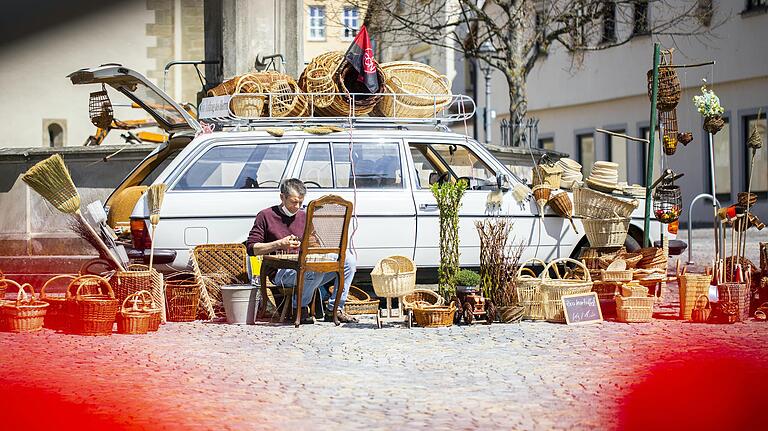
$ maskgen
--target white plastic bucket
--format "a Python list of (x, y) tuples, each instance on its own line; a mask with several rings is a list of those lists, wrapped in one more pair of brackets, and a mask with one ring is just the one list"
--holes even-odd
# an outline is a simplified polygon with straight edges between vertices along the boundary
[(223, 303), (227, 320), (231, 324), (254, 324), (259, 298), (259, 290), (258, 286), (247, 284), (241, 284), (239, 285), (225, 285), (221, 287)]

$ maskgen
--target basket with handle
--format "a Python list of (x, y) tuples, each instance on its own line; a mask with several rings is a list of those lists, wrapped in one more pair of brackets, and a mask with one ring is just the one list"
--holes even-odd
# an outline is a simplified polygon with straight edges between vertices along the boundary
[(414, 320), (418, 326), (427, 328), (444, 327), (452, 326), (456, 309), (456, 304), (452, 300), (449, 305), (445, 306), (435, 305), (421, 305), (413, 309)]
[(143, 290), (147, 290), (151, 293), (154, 300), (161, 310), (160, 317), (162, 323), (166, 321), (163, 275), (154, 269), (150, 270), (148, 266), (139, 264), (133, 264), (126, 267), (127, 271), (117, 271), (113, 277), (114, 291), (119, 304), (129, 295)]
[(405, 310), (413, 309), (419, 306), (423, 306), (427, 305), (431, 306), (435, 305), (439, 306), (444, 305), (445, 299), (434, 291), (427, 289), (415, 289), (414, 291), (402, 297), (402, 303)]
[(57, 281), (66, 280), (67, 286), (78, 277), (74, 275), (63, 274), (52, 277), (45, 282), (40, 290), (39, 299), (49, 304), (48, 310), (44, 320), (44, 326), (50, 329), (59, 330), (65, 330), (68, 319), (66, 304), (66, 295), (51, 296), (46, 290)]
[[(422, 63), (410, 61), (397, 61), (379, 64), (386, 79), (386, 85), (391, 92), (397, 94), (397, 101), (407, 105), (417, 107), (428, 107), (432, 109), (436, 104), (438, 111), (451, 102), (451, 91), (449, 79), (430, 66)], [(385, 96), (380, 104), (384, 103)], [(380, 106), (385, 111), (385, 107)]]
[(202, 287), (194, 273), (188, 272), (178, 272), (167, 276), (166, 282), (167, 320), (171, 322), (191, 322), (196, 319), (200, 300), (200, 294)]
[(584, 187), (578, 187), (573, 190), (574, 215), (580, 217), (604, 219), (608, 219), (617, 217), (629, 217), (639, 204), (637, 200), (626, 200), (622, 199)]
[(130, 294), (123, 300), (120, 311), (117, 318), (117, 333), (122, 334), (135, 335), (147, 333), (154, 313), (151, 311), (152, 299), (150, 292), (145, 290)]
[(372, 299), (368, 293), (353, 285), (351, 285), (344, 308), (345, 313), (351, 315), (376, 314), (378, 313), (380, 300), (376, 299)]
[(654, 296), (641, 297), (631, 296), (633, 297), (615, 296), (617, 321), (625, 323), (647, 323), (652, 321), (653, 309), (653, 305), (656, 299)]
[(616, 217), (605, 219), (597, 219), (585, 218), (581, 220), (588, 240), (591, 247), (618, 247), (623, 245), (629, 229), (630, 219), (622, 217)]
[(750, 306), (751, 293), (746, 283), (726, 282), (718, 284), (717, 288), (718, 292), (718, 298), (732, 298), (732, 301), (736, 303), (738, 308), (738, 313), (737, 315), (738, 321), (748, 321), (750, 316), (749, 310)]
[(0, 331), (18, 333), (35, 332), (41, 330), (43, 326), (44, 320), (49, 304), (45, 302), (37, 300), (35, 296), (34, 288), (28, 283), (21, 284), (9, 279), (4, 279), (3, 282), (14, 286), (18, 289), (16, 300), (6, 300), (0, 301)]
[[(541, 275), (541, 288), (544, 300), (545, 317), (547, 321), (559, 323), (566, 322), (565, 316), (561, 299), (564, 295), (587, 293), (592, 290), (593, 284), (589, 271), (582, 262), (568, 258), (559, 258), (551, 261), (544, 269)], [(568, 272), (576, 278), (563, 278), (560, 274), (557, 266), (558, 262), (571, 263), (582, 269), (579, 273), (570, 271)], [(550, 274), (551, 268), (558, 278), (552, 278)]]
[(258, 118), (262, 117), (266, 103), (266, 96), (262, 94), (263, 88), (261, 84), (253, 80), (250, 74), (240, 76), (234, 89), (232, 100), (230, 100), (230, 108), (233, 114), (239, 117), (246, 118)]
[(415, 287), (416, 273), (416, 269), (413, 262), (410, 258), (403, 256), (395, 255), (383, 258), (378, 261), (371, 273), (371, 278), (374, 290), (377, 296), (387, 298), (401, 297), (414, 291)]
[[(682, 94), (681, 84), (675, 67), (672, 66), (672, 51), (670, 50), (661, 52), (660, 63), (658, 70), (657, 103), (657, 109), (661, 112), (673, 111), (678, 104)], [(653, 68), (647, 72), (648, 93), (649, 99), (652, 98), (653, 76)]]
[[(111, 335), (119, 305), (112, 287), (108, 281), (102, 277), (94, 275), (84, 275), (72, 280), (67, 288), (66, 293), (68, 314), (69, 318), (68, 331), (75, 334), (84, 335)], [(98, 294), (83, 294), (83, 287), (89, 284), (77, 282), (84, 279), (97, 282), (102, 293)], [(77, 284), (78, 286), (73, 295), (72, 288)]]
[(538, 258), (531, 258), (521, 264), (514, 278), (515, 289), (517, 293), (518, 303), (524, 307), (523, 319), (534, 320), (542, 320), (545, 318), (544, 305), (544, 299), (541, 290), (541, 278), (534, 273), (531, 269), (526, 266), (532, 263), (539, 263), (546, 268), (546, 262)]
[[(338, 91), (329, 107), (315, 109), (322, 115), (338, 117), (352, 115), (359, 116), (371, 113), (382, 97), (380, 93), (370, 94), (364, 84), (357, 81), (358, 74), (348, 61), (342, 59), (341, 64), (333, 76), (334, 81), (338, 89)], [(376, 70), (379, 83), (385, 82), (384, 76), (376, 63)]]
[(680, 307), (680, 318), (684, 320), (691, 320), (691, 313), (697, 298), (701, 295), (707, 295), (712, 277), (710, 275), (702, 274), (686, 273), (678, 276), (678, 283)]
[(708, 296), (703, 294), (698, 296), (695, 302), (691, 312), (691, 321), (698, 323), (706, 323), (708, 320), (711, 313), (711, 305)]

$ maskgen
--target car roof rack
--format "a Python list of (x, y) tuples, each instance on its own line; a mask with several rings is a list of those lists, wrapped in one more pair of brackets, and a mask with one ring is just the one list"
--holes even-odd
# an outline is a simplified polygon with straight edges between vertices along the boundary
[[(477, 110), (474, 100), (467, 95), (374, 93), (315, 93), (299, 92), (297, 93), (242, 93), (233, 95), (215, 96), (203, 98), (198, 109), (198, 119), (218, 125), (220, 130), (245, 128), (332, 125), (359, 127), (382, 127), (401, 128), (408, 125), (421, 126), (433, 126), (439, 129), (447, 130), (446, 124), (466, 121), (472, 118)], [(419, 117), (358, 115), (354, 113), (358, 98), (362, 96), (369, 97), (373, 95), (391, 98), (391, 109), (419, 111), (424, 115)], [(283, 100), (290, 96), (303, 98), (303, 102), (307, 104), (308, 115), (293, 117), (272, 115), (272, 100)], [(348, 100), (348, 105), (352, 114), (348, 116), (322, 116), (313, 102), (317, 98), (326, 98), (330, 96), (341, 96)], [(232, 108), (233, 104), (250, 97), (260, 99), (264, 109), (268, 111), (261, 117), (249, 117), (235, 114)], [(414, 100), (423, 102), (422, 106), (410, 105)]]

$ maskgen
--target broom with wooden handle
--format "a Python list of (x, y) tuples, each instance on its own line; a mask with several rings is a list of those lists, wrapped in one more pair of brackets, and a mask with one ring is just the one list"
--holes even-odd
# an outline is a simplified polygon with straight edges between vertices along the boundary
[(81, 199), (68, 170), (62, 158), (58, 153), (36, 164), (22, 176), (22, 180), (62, 213), (74, 215), (89, 233), (101, 254), (108, 258), (118, 270), (125, 271), (124, 267), (114, 256), (101, 238), (83, 216), (80, 210)]
[(156, 228), (160, 218), (159, 214), (167, 187), (165, 183), (157, 183), (159, 184), (154, 184), (147, 189), (147, 198), (150, 216), (150, 223), (152, 227), (152, 241), (150, 251), (149, 269), (151, 270), (153, 263), (153, 254), (156, 241)]

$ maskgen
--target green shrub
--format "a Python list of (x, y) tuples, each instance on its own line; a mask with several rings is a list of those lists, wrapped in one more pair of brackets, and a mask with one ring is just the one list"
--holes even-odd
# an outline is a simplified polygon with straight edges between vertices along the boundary
[(461, 286), (477, 286), (480, 284), (481, 278), (479, 274), (475, 272), (470, 270), (462, 269), (456, 274), (455, 279), (455, 284)]

